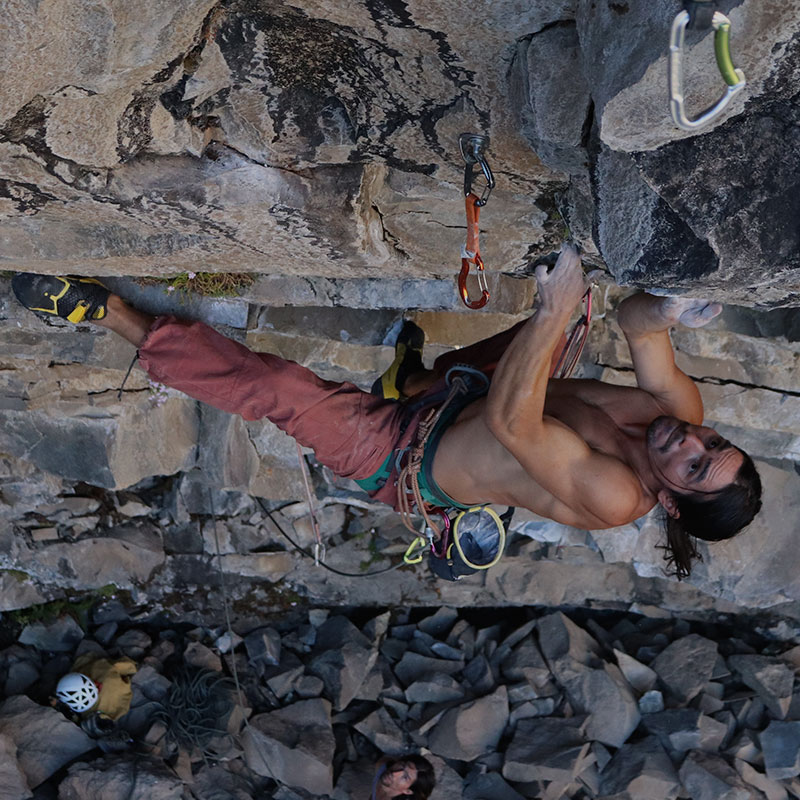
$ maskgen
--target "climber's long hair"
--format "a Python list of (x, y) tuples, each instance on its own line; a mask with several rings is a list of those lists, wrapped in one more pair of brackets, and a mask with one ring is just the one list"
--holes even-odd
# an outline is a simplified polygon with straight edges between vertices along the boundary
[(690, 576), (693, 559), (701, 560), (701, 556), (697, 549), (695, 540), (718, 541), (731, 538), (749, 524), (761, 508), (762, 487), (760, 477), (750, 456), (741, 450), (744, 460), (733, 482), (721, 490), (710, 495), (689, 493), (685, 494), (673, 493), (679, 515), (678, 519), (665, 514), (664, 521), (667, 544), (662, 547), (670, 574), (680, 579)]

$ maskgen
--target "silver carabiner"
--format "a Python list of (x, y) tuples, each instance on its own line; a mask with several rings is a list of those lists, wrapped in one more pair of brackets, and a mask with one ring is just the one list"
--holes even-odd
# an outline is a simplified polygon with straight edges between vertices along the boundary
[(485, 182), (480, 198), (474, 203), (478, 208), (485, 205), (495, 185), (494, 177), (485, 156), (486, 151), (489, 146), (489, 137), (485, 135), (465, 133), (459, 135), (459, 147), (461, 155), (466, 164), (464, 176), (464, 197), (468, 196), (471, 192), (474, 179), (474, 165), (480, 166)]
[(715, 53), (718, 69), (728, 88), (715, 104), (693, 119), (686, 116), (683, 80), (683, 53), (686, 28), (690, 21), (690, 14), (685, 9), (676, 16), (671, 28), (669, 66), (670, 109), (673, 120), (679, 128), (690, 131), (695, 130), (711, 122), (719, 116), (731, 100), (746, 84), (745, 75), (741, 70), (734, 67), (730, 51), (730, 20), (720, 12), (714, 12), (712, 26), (715, 31)]

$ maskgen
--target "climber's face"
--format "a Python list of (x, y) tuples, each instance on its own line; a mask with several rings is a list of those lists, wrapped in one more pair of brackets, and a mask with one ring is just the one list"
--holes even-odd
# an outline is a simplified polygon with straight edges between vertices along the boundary
[(724, 488), (734, 481), (744, 460), (744, 454), (710, 427), (693, 425), (670, 416), (660, 416), (650, 424), (647, 434), (648, 457), (654, 472), (664, 484), (664, 488), (682, 493), (712, 494)]

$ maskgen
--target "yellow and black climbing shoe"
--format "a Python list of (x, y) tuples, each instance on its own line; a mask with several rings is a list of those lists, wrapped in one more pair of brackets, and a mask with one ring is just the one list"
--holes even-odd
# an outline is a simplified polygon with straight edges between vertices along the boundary
[(425, 335), (423, 330), (413, 322), (405, 321), (395, 344), (395, 357), (391, 365), (374, 383), (371, 389), (371, 393), (387, 399), (405, 399), (402, 389), (407, 378), (411, 375), (424, 370), (422, 357)]
[(57, 316), (74, 323), (90, 320), (99, 320), (105, 318), (107, 311), (107, 303), (110, 292), (96, 279), (73, 276), (55, 276), (30, 273), (16, 273), (12, 279), (12, 288), (17, 298), (26, 308), (43, 316)]

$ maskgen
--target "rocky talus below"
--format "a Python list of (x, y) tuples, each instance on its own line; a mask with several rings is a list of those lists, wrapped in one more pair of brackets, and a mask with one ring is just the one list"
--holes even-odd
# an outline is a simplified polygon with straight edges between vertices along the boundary
[[(519, 800), (523, 798), (645, 800), (744, 798), (756, 800), (800, 799), (800, 648), (765, 639), (742, 626), (612, 612), (436, 609), (404, 610), (297, 608), (268, 616), (235, 614), (232, 630), (172, 620), (162, 614), (107, 598), (90, 605), (72, 606), (72, 616), (8, 617), (0, 659), (0, 746), (4, 750), (0, 798), (14, 800), (43, 797), (78, 800), (131, 797), (159, 800), (240, 800), (268, 797), (286, 800), (367, 798), (378, 756), (422, 752), (434, 766), (438, 783), (430, 800)], [(131, 707), (113, 731), (82, 730), (65, 708), (49, 704), (56, 683), (78, 654), (114, 659), (125, 656), (137, 662)]]

